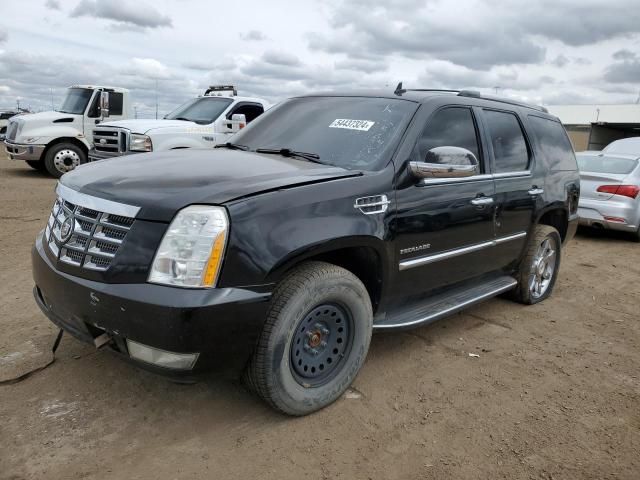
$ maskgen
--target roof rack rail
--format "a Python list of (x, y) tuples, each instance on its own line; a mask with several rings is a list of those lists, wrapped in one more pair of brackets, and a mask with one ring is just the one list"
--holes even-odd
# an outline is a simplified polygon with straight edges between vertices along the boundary
[(404, 93), (411, 91), (412, 92), (443, 92), (456, 93), (458, 96), (474, 98), (480, 98), (503, 103), (530, 108), (547, 113), (549, 113), (546, 107), (531, 104), (507, 98), (481, 94), (479, 91), (473, 90), (440, 89), (404, 89), (401, 81), (395, 89), (394, 94), (400, 96)]

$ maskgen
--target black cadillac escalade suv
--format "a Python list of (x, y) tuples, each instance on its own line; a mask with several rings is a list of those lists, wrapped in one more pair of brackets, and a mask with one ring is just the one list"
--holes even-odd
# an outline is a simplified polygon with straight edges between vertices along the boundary
[(221, 366), (243, 371), (248, 385), (274, 408), (292, 415), (308, 414), (336, 400), (352, 382), (366, 358), (372, 332), (421, 326), (503, 292), (528, 305), (549, 297), (558, 274), (562, 245), (575, 234), (580, 181), (574, 153), (560, 121), (540, 108), (466, 91), (405, 90), (399, 85), (395, 92), (311, 95), (288, 99), (259, 118), (229, 142), (214, 150), (184, 150), (146, 154), (85, 165), (63, 176), (57, 187), (57, 198), (45, 230), (38, 235), (33, 252), (34, 297), (42, 310), (57, 325), (84, 341), (102, 344), (141, 366), (187, 381)]

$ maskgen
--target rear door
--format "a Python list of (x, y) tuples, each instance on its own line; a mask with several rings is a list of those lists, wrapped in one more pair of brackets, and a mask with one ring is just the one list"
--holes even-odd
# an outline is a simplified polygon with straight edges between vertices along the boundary
[(476, 156), (480, 164), (480, 172), (476, 176), (464, 178), (445, 178), (418, 180), (409, 177), (397, 186), (397, 215), (394, 226), (395, 236), (394, 244), (399, 264), (398, 280), (393, 286), (396, 299), (423, 293), (480, 275), (493, 269), (493, 259), (487, 253), (488, 244), (493, 240), (493, 204), (494, 184), (486, 166), (486, 155), (479, 141), (478, 127), (472, 108), (461, 106), (446, 106), (435, 112), (427, 120), (413, 149), (411, 160), (424, 162), (427, 152), (434, 147), (449, 146), (465, 148)]
[(525, 245), (527, 233), (532, 225), (536, 198), (544, 193), (544, 179), (533, 180), (532, 167), (533, 153), (520, 120), (516, 112), (482, 107), (481, 113), (488, 146), (496, 192), (494, 197), (495, 201), (494, 219), (495, 235), (495, 259), (497, 268), (504, 268), (518, 259)]

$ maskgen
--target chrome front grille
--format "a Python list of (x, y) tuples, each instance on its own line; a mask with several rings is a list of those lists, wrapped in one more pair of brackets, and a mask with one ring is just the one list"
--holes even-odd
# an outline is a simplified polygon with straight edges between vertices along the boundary
[[(44, 234), (44, 241), (53, 254), (62, 262), (78, 267), (91, 270), (104, 271), (108, 269), (118, 252), (133, 224), (135, 215), (129, 216), (118, 213), (111, 213), (84, 206), (75, 199), (75, 204), (61, 197), (61, 191), (68, 190), (64, 187), (58, 186), (58, 195), (47, 223)], [(78, 199), (87, 198), (89, 203), (100, 203), (100, 199), (73, 192)], [(115, 205), (137, 212), (137, 207), (130, 207), (108, 201), (102, 201), (106, 206)], [(73, 218), (70, 222), (71, 230), (64, 232), (63, 225), (68, 218)]]
[(93, 132), (93, 137), (94, 147), (96, 151), (114, 155), (121, 155), (127, 152), (128, 144), (128, 131), (123, 129), (112, 127), (98, 127)]

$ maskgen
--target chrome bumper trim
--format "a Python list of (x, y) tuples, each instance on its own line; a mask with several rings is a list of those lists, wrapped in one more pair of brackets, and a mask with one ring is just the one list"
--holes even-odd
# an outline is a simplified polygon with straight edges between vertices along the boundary
[(47, 146), (45, 145), (19, 144), (6, 141), (4, 141), (6, 154), (12, 159), (19, 160), (41, 160), (42, 154)]

